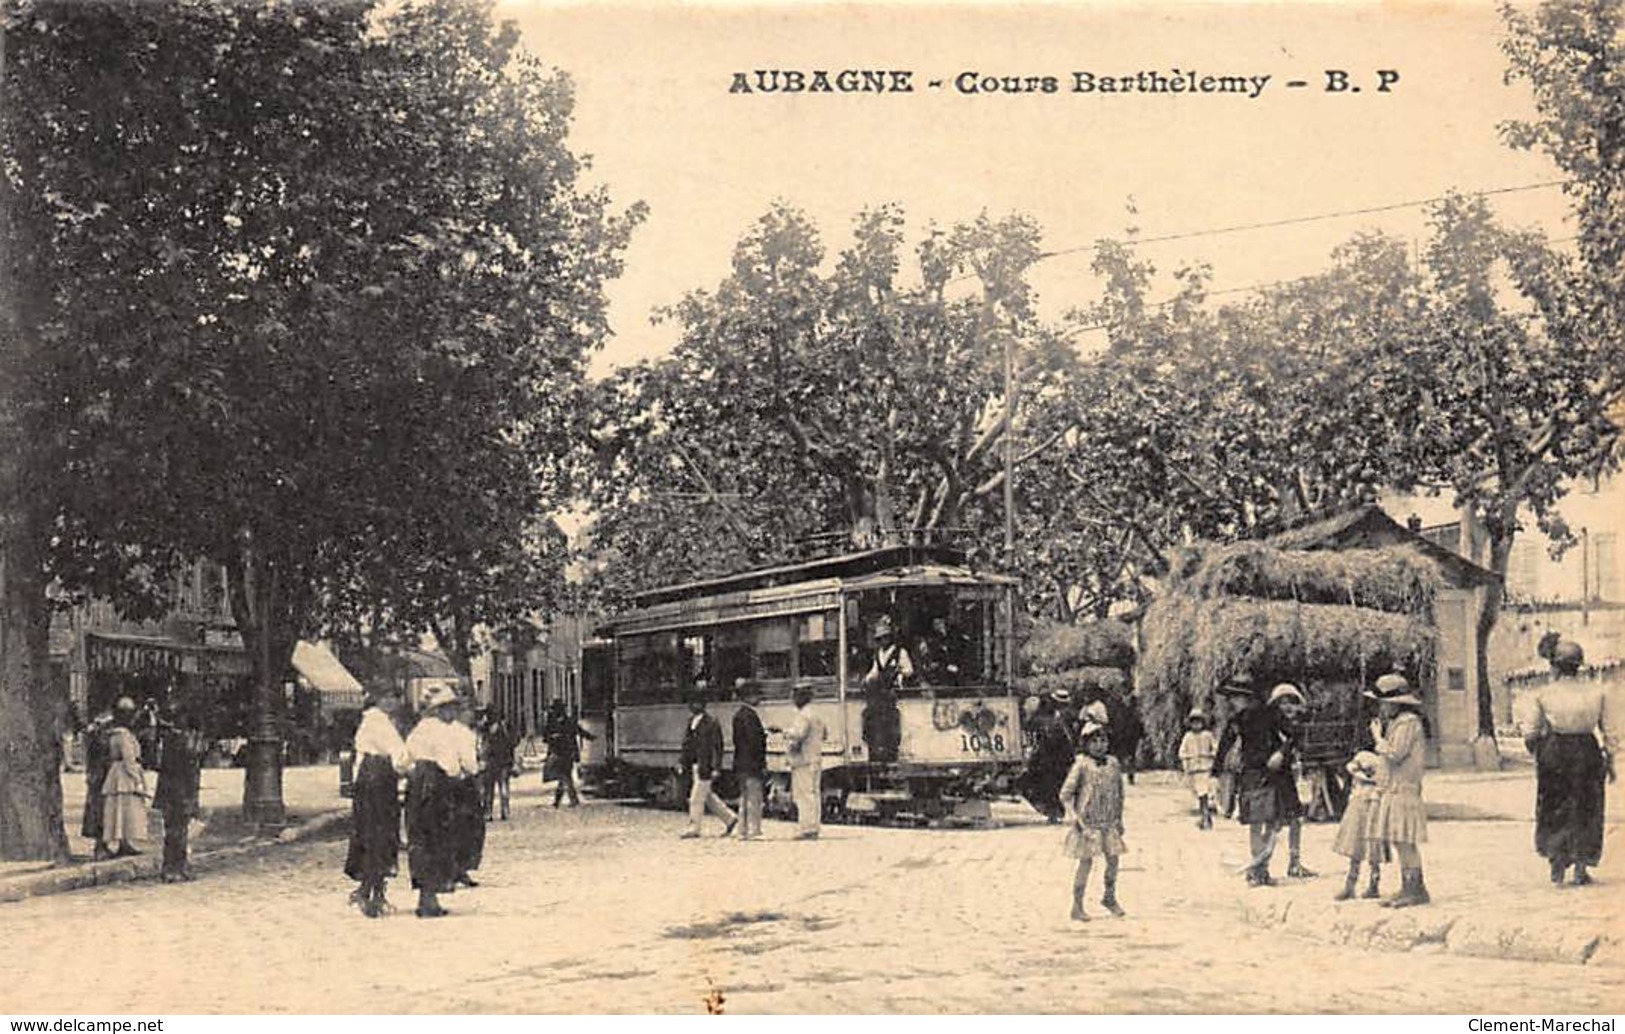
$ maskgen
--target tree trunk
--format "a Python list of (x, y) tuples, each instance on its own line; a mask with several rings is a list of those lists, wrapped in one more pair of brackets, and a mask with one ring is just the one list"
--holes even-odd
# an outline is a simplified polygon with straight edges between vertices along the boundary
[[(0, 752), (0, 860), (65, 860), (69, 854), (63, 819), (59, 717), (66, 713), (66, 702), (48, 678), (48, 605), (33, 521), (16, 507), (0, 513), (0, 729), (4, 729), (5, 743)], [(20, 460), (16, 450), (4, 447), (0, 454), (0, 491), (13, 486)]]
[[(16, 289), (13, 196), (7, 177), (0, 176), (0, 725), (5, 741), (0, 746), (0, 859), (60, 861), (68, 856), (61, 795), (59, 720), (66, 712), (66, 703), (48, 678), (48, 612), (41, 552), (45, 528), (27, 481), (30, 457), (22, 421), (24, 395), (34, 363)], [(0, 23), (0, 84), (5, 80), (5, 29)]]
[(471, 630), (467, 621), (460, 612), (453, 615), (449, 625), (439, 621), (434, 622), (429, 631), (433, 634), (438, 645), (458, 675), (466, 682), (471, 679), (472, 666)]
[(1496, 522), (1485, 529), (1489, 539), (1490, 569), (1499, 577), (1496, 582), (1485, 589), (1476, 621), (1475, 652), (1477, 672), (1477, 693), (1478, 735), (1493, 737), (1495, 732), (1494, 699), (1488, 661), (1490, 637), (1500, 614), (1504, 593), (1504, 588), (1515, 533), (1510, 522)]

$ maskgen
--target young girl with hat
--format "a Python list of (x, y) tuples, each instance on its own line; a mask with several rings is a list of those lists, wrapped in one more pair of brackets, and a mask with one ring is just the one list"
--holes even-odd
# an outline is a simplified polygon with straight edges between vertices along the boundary
[(1380, 866), (1384, 851), (1384, 843), (1373, 838), (1373, 827), (1380, 797), (1380, 784), (1384, 781), (1385, 765), (1381, 757), (1370, 751), (1359, 751), (1346, 767), (1353, 779), (1350, 795), (1334, 840), (1333, 851), (1350, 859), (1345, 885), (1333, 900), (1346, 901), (1355, 897), (1359, 874), (1363, 862), (1369, 862), (1369, 881), (1362, 897), (1375, 898), (1379, 896)]
[(1214, 783), (1212, 772), (1217, 754), (1217, 740), (1210, 728), (1205, 712), (1197, 706), (1187, 716), (1187, 730), (1181, 740), (1178, 754), (1188, 787), (1196, 799), (1200, 817), (1197, 825), (1199, 829), (1211, 829), (1213, 824), (1212, 798)]
[(1380, 787), (1377, 809), (1373, 824), (1375, 838), (1398, 855), (1402, 871), (1402, 889), (1397, 896), (1383, 902), (1384, 907), (1410, 907), (1431, 901), (1424, 882), (1419, 845), (1427, 839), (1422, 787), (1427, 729), (1422, 714), (1422, 703), (1403, 676), (1392, 674), (1378, 679), (1377, 687), (1381, 718), (1371, 723), (1375, 751), (1386, 764), (1386, 773)]
[(1078, 921), (1087, 921), (1083, 900), (1095, 856), (1105, 857), (1104, 893), (1101, 903), (1113, 916), (1125, 915), (1115, 894), (1119, 856), (1127, 851), (1123, 838), (1122, 810), (1124, 780), (1118, 761), (1109, 755), (1109, 741), (1105, 723), (1088, 714), (1080, 731), (1084, 752), (1076, 758), (1062, 786), (1060, 795), (1069, 829), (1064, 846), (1065, 854), (1079, 860), (1073, 881), (1071, 919)]

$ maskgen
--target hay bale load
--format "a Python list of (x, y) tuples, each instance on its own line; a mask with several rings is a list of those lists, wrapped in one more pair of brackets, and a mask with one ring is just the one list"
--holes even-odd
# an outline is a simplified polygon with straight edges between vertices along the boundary
[(1141, 652), (1133, 677), (1153, 754), (1165, 760), (1175, 755), (1187, 712), (1197, 703), (1212, 711), (1216, 688), (1234, 675), (1247, 675), (1264, 684), (1290, 679), (1309, 688), (1311, 706), (1326, 716), (1351, 716), (1357, 712), (1359, 688), (1383, 671), (1400, 670), (1418, 675), (1431, 669), (1436, 637), (1432, 606), (1441, 581), (1436, 564), (1412, 548), (1400, 545), (1379, 548), (1305, 551), (1250, 542), (1190, 550), (1178, 559), (1167, 591), (1147, 608), (1141, 623)]
[(1037, 674), (1058, 672), (1086, 667), (1097, 667), (1127, 670), (1133, 666), (1135, 652), (1133, 627), (1121, 621), (1106, 619), (1074, 624), (1045, 620), (1035, 621), (1022, 654), (1030, 671)]

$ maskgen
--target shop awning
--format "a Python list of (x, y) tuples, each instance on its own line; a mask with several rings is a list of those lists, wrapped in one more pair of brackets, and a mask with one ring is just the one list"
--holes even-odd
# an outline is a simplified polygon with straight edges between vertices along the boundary
[(363, 691), (362, 685), (339, 661), (328, 648), (320, 644), (301, 641), (296, 644), (292, 659), (293, 666), (300, 676), (308, 682), (312, 688), (325, 695), (341, 695), (359, 698)]

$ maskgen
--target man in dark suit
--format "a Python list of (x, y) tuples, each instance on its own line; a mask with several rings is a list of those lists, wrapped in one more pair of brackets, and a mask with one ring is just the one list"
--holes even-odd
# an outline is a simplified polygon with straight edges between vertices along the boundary
[(735, 775), (740, 788), (741, 840), (760, 839), (764, 802), (764, 782), (766, 762), (766, 732), (756, 708), (761, 696), (759, 688), (748, 682), (742, 682), (737, 693), (743, 705), (734, 714), (732, 726)]
[(713, 790), (713, 783), (723, 765), (724, 743), (721, 725), (706, 711), (705, 684), (702, 680), (690, 693), (688, 699), (691, 716), (681, 749), (679, 768), (691, 774), (691, 787), (689, 797), (689, 825), (681, 837), (687, 839), (701, 837), (701, 821), (708, 808), (725, 822), (724, 837), (731, 835), (739, 818)]

